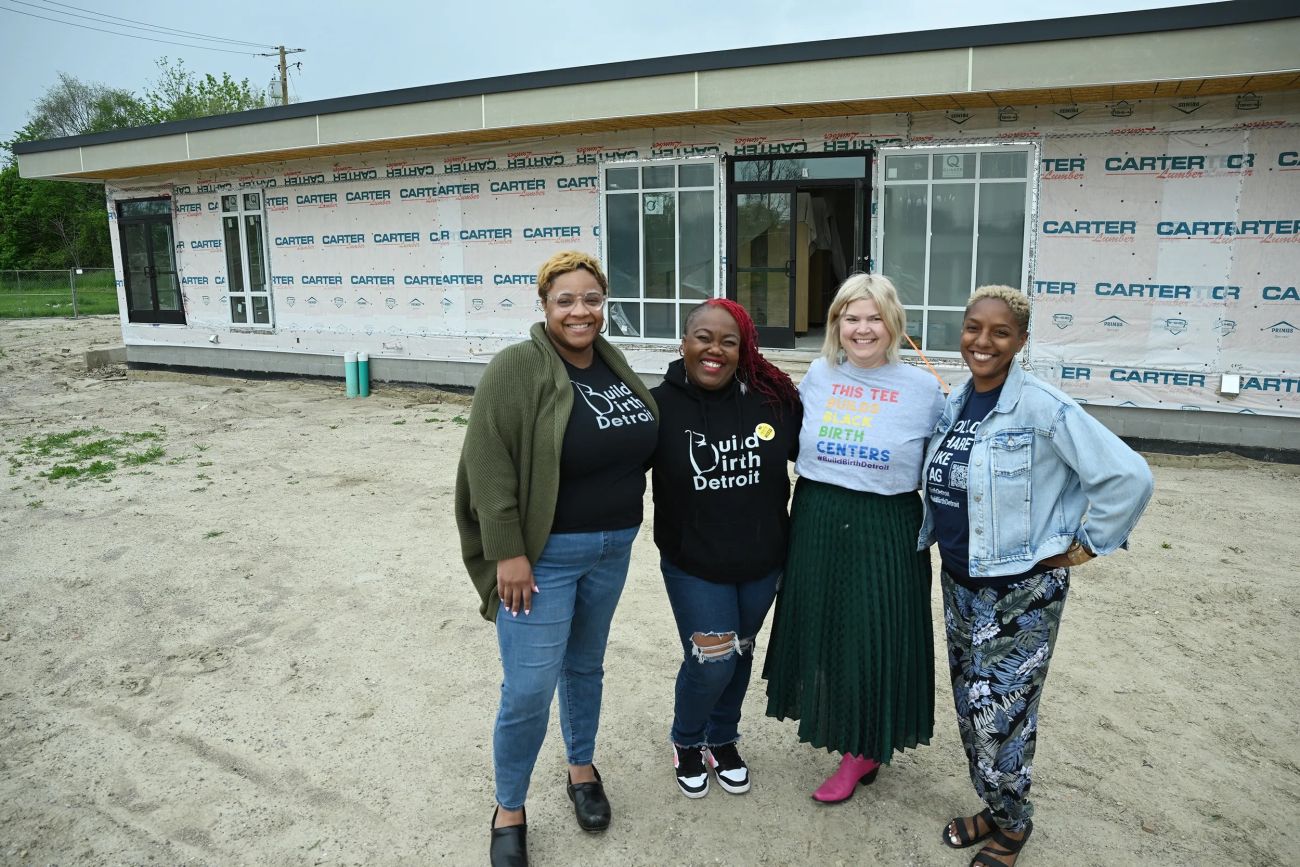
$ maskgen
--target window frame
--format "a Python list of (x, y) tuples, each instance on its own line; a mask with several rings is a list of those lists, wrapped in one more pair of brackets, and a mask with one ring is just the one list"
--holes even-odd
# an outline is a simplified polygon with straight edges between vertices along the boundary
[[(226, 267), (226, 317), (232, 329), (271, 330), (275, 328), (275, 319), (265, 190), (260, 188), (245, 188), (221, 193), (219, 199), (223, 251)], [(261, 236), (260, 241), (265, 292), (251, 290), (251, 267), (246, 220), (248, 216), (260, 217)], [(225, 222), (231, 216), (236, 217), (239, 235), (242, 289), (236, 291), (230, 275), (230, 262)], [(265, 297), (267, 306), (267, 323), (254, 322), (253, 298)], [(234, 321), (230, 303), (233, 298), (244, 298), (247, 317), (245, 322)], [(258, 208), (246, 208), (247, 195), (258, 195)], [(235, 197), (236, 210), (226, 210), (227, 197)]]
[[(922, 302), (918, 304), (902, 304), (910, 322), (919, 324), (919, 354), (906, 340), (900, 347), (901, 352), (912, 357), (922, 355), (945, 359), (960, 359), (959, 349), (931, 349), (928, 344), (931, 313), (964, 312), (964, 306), (930, 303), (931, 288), (930, 277), (933, 231), (933, 190), (935, 186), (974, 185), (974, 197), (972, 214), (970, 286), (968, 293), (976, 287), (979, 257), (981, 188), (987, 185), (1021, 183), (1025, 186), (1024, 213), (1021, 241), (1021, 263), (1018, 289), (1027, 294), (1033, 259), (1032, 244), (1037, 215), (1039, 144), (1033, 141), (1011, 141), (996, 143), (960, 143), (931, 146), (882, 147), (878, 149), (872, 182), (876, 213), (872, 229), (872, 259), (877, 266), (874, 272), (889, 276), (891, 265), (883, 258), (888, 217), (886, 189), (893, 187), (921, 186), (926, 188), (926, 216)], [(1025, 175), (1021, 177), (985, 178), (981, 176), (984, 153), (1025, 153)], [(934, 178), (934, 156), (950, 153), (974, 153), (978, 157), (973, 178)], [(927, 173), (925, 179), (891, 180), (886, 177), (886, 165), (890, 156), (926, 156)]]
[[(117, 199), (114, 203), (115, 218), (121, 262), (126, 316), (128, 323), (156, 325), (186, 325), (185, 298), (180, 279), (180, 270), (175, 243), (174, 203), (169, 195)], [(146, 274), (149, 280), (150, 308), (136, 307), (133, 302), (131, 270), (129, 266), (127, 231), (131, 226), (143, 226), (146, 230), (145, 236), (149, 259)], [(176, 310), (164, 309), (159, 306), (158, 275), (155, 263), (153, 239), (147, 228), (152, 224), (165, 224), (168, 236), (168, 253), (171, 257), (171, 268), (168, 272), (172, 277), (178, 305)], [(130, 205), (164, 205), (165, 213), (161, 210), (151, 213), (127, 214)]]
[[(600, 235), (600, 256), (608, 274), (612, 270), (609, 253), (610, 225), (607, 210), (608, 196), (636, 196), (638, 201), (638, 236), (637, 243), (639, 293), (634, 297), (615, 297), (611, 294), (606, 306), (606, 323), (611, 320), (613, 306), (621, 302), (639, 305), (639, 334), (635, 336), (614, 334), (611, 328), (607, 335), (611, 342), (663, 346), (680, 344), (685, 311), (704, 302), (708, 298), (683, 298), (681, 294), (682, 248), (680, 193), (709, 191), (712, 195), (712, 262), (713, 285), (709, 298), (725, 297), (725, 278), (723, 270), (721, 210), (722, 194), (722, 164), (718, 155), (701, 156), (660, 159), (615, 160), (599, 163), (598, 179)], [(674, 228), (674, 273), (676, 277), (675, 293), (671, 299), (647, 297), (645, 268), (646, 238), (642, 195), (656, 192), (672, 192), (677, 198), (675, 211), (677, 218)], [(646, 337), (646, 309), (648, 305), (673, 307), (675, 315), (674, 337)], [(677, 167), (707, 165), (712, 168), (712, 185), (681, 186)], [(607, 173), (612, 169), (636, 169), (638, 181), (635, 189), (610, 190), (607, 185)], [(646, 187), (643, 182), (642, 169), (674, 167), (674, 185), (670, 187)]]

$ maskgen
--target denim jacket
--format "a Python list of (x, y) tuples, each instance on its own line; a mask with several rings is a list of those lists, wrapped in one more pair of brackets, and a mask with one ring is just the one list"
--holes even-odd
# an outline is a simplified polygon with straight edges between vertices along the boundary
[[(968, 486), (970, 574), (974, 579), (1024, 573), (1042, 560), (1065, 551), (1076, 540), (1099, 556), (1127, 546), (1127, 540), (1153, 493), (1153, 478), (1145, 460), (1063, 393), (1012, 364), (996, 406), (980, 426), (970, 452)], [(973, 384), (969, 381), (950, 395), (928, 447), (923, 472), (923, 496), (927, 491), (930, 464), (959, 415)], [(928, 497), (924, 497), (925, 513), (917, 548), (922, 551), (935, 541), (934, 521)]]

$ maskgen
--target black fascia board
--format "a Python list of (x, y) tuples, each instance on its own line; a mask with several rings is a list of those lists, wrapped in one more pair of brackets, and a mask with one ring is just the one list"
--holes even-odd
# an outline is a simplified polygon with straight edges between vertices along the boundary
[(334, 98), (62, 138), (16, 143), (12, 149), (17, 155), (136, 140), (344, 112), (398, 106), (456, 98), (706, 71), (896, 54), (1186, 30), (1296, 18), (1300, 16), (1300, 6), (1293, 0), (1230, 0), (1199, 5), (859, 37), (851, 37), (751, 48), (742, 48), (507, 75)]

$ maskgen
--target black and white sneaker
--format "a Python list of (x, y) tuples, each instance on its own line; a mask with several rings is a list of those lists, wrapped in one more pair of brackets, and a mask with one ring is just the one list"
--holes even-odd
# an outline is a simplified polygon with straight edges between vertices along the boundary
[(708, 771), (704, 763), (703, 750), (697, 747), (682, 747), (674, 745), (674, 764), (677, 782), (682, 792), (686, 797), (694, 799), (701, 798), (707, 795), (709, 787)]
[(712, 747), (706, 750), (707, 760), (717, 777), (718, 782), (725, 791), (732, 794), (742, 794), (750, 790), (751, 784), (748, 767), (740, 755), (735, 742)]

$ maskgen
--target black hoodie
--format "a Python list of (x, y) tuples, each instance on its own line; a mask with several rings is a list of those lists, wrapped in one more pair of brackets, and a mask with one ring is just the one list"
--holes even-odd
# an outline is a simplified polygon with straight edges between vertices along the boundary
[(661, 411), (657, 449), (653, 456), (654, 538), (662, 556), (687, 573), (716, 583), (739, 583), (760, 578), (785, 564), (788, 531), (789, 470), (786, 464), (797, 456), (802, 409), (798, 404), (782, 407), (779, 415), (759, 394), (742, 386), (736, 379), (719, 391), (702, 390), (687, 380), (682, 359), (670, 364), (663, 383), (651, 391)]

